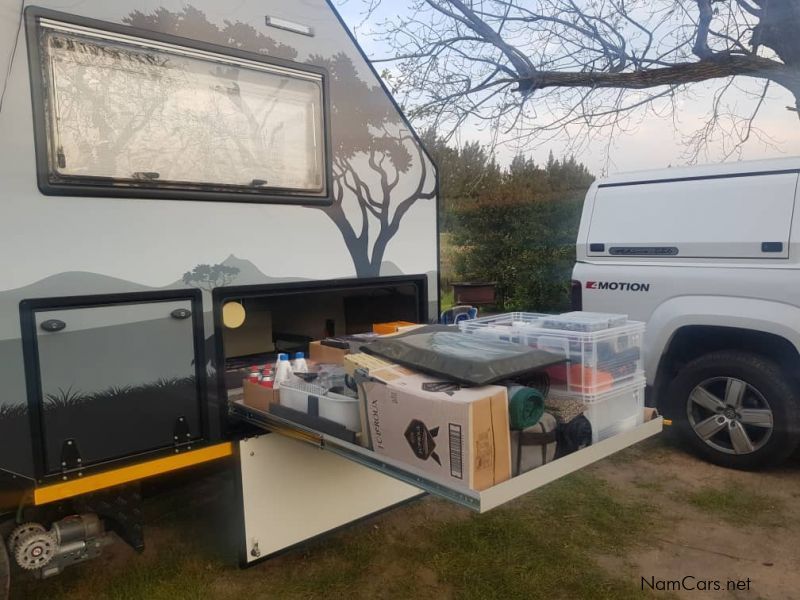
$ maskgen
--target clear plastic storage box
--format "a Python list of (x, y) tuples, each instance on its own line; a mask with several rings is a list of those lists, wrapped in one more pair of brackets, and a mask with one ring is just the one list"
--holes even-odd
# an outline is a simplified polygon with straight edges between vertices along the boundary
[[(584, 414), (592, 425), (593, 443), (612, 437), (626, 430), (631, 429), (643, 423), (645, 389), (645, 379), (640, 375), (631, 382), (604, 393), (593, 395), (582, 395), (581, 399), (586, 403), (587, 409)], [(574, 394), (566, 394), (552, 389), (551, 394), (554, 398), (565, 397), (574, 397)]]
[(583, 332), (594, 332), (622, 326), (624, 326), (628, 321), (627, 315), (623, 315), (604, 313), (582, 312), (570, 312), (558, 315), (552, 315), (542, 320), (542, 327), (549, 329), (554, 329)]
[(562, 315), (546, 315), (534, 313), (507, 313), (459, 323), (459, 327), (465, 333), (525, 345), (564, 355), (570, 362), (547, 368), (553, 390), (583, 395), (597, 395), (629, 383), (642, 374), (641, 348), (645, 327), (644, 323), (627, 320), (627, 316), (595, 313), (569, 313)]
[(462, 332), (476, 334), (492, 339), (527, 345), (525, 336), (525, 332), (530, 328), (540, 328), (544, 319), (553, 315), (519, 312), (512, 312), (469, 320), (461, 321), (458, 325)]

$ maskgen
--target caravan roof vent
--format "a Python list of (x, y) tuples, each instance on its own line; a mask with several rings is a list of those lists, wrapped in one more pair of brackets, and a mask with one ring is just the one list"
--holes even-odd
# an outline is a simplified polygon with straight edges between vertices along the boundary
[(266, 25), (272, 27), (289, 31), (313, 37), (314, 35), (314, 31), (312, 27), (277, 17), (267, 15), (265, 18)]

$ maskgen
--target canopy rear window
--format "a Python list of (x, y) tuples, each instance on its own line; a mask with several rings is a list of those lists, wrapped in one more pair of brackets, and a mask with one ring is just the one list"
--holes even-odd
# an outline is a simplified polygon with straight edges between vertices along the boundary
[(243, 195), (304, 196), (323, 198), (328, 194), (323, 73), (223, 54), (39, 17), (37, 25), (42, 81), (48, 184), (98, 186), (119, 190), (192, 190)]

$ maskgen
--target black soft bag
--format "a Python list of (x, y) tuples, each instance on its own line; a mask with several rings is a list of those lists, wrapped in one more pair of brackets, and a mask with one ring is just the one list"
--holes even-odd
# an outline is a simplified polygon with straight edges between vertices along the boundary
[(559, 423), (556, 429), (556, 458), (560, 458), (591, 445), (593, 437), (591, 423), (584, 415), (580, 415), (565, 423)]

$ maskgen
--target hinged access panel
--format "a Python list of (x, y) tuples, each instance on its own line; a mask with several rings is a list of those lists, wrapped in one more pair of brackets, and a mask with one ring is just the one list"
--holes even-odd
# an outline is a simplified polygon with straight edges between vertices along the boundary
[(303, 542), (419, 496), (422, 490), (309, 444), (278, 434), (266, 434), (239, 442), (237, 471), (242, 513), (240, 540), (240, 565), (246, 566)]
[(172, 453), (190, 449), (206, 436), (205, 373), (202, 338), (202, 308), (199, 290), (183, 290), (168, 292), (30, 300), (21, 303), (29, 410), (31, 417), (37, 478), (69, 478), (92, 466), (159, 451)]

